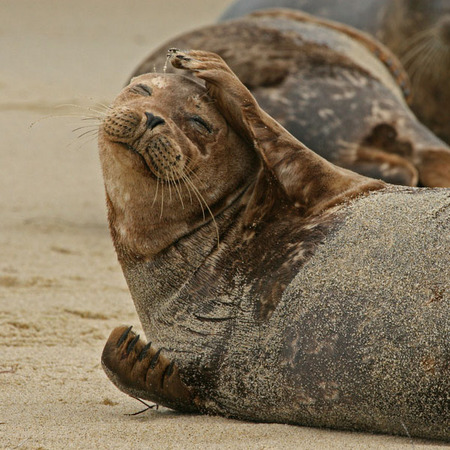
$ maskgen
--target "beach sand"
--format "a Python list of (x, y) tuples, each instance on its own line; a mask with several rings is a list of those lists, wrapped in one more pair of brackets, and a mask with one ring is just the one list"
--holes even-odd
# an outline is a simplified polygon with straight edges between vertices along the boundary
[(141, 404), (118, 391), (105, 376), (100, 365), (101, 350), (111, 330), (119, 324), (133, 324), (139, 330), (139, 322), (113, 250), (107, 227), (103, 188), (94, 132), (98, 121), (86, 119), (112, 100), (136, 65), (154, 48), (176, 34), (214, 21), (229, 1), (129, 0), (78, 0), (2, 0), (0, 4), (0, 134), (1, 138), (0, 169), (0, 448), (43, 449), (79, 448), (90, 449), (198, 448), (203, 449), (422, 449), (443, 448), (443, 444), (390, 436), (333, 431), (276, 424), (255, 424), (213, 417), (178, 414), (163, 408), (133, 416), (125, 415), (143, 409)]

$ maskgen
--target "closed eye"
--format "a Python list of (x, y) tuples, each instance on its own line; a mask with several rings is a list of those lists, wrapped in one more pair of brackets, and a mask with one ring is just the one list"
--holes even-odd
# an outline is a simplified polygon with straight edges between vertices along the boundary
[(143, 96), (151, 96), (152, 94), (152, 89), (148, 86), (144, 84), (138, 84), (134, 86), (131, 89), (132, 92)]
[(197, 115), (193, 115), (195, 116), (190, 117), (190, 119), (197, 129), (202, 132), (206, 131), (207, 133), (211, 134), (213, 130), (213, 129), (210, 124), (207, 123), (204, 119)]

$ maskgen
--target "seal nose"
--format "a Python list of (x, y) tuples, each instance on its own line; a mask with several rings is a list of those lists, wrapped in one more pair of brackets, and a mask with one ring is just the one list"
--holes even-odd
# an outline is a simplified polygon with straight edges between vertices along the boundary
[(164, 119), (161, 118), (161, 117), (153, 115), (152, 113), (146, 112), (145, 111), (146, 118), (147, 116), (146, 127), (151, 130), (152, 130), (157, 126), (165, 123)]

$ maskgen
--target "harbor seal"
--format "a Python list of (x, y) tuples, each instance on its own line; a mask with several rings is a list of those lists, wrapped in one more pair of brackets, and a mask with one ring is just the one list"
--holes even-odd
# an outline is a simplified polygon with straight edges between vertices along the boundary
[(179, 410), (252, 420), (449, 439), (449, 344), (450, 190), (396, 187), (335, 166), (307, 148), (260, 108), (254, 97), (218, 55), (202, 51), (183, 51), (170, 50), (171, 63), (187, 73), (195, 73), (196, 80), (177, 74), (145, 74), (134, 79), (116, 98), (99, 129), (99, 149), (105, 185), (110, 229), (116, 252), (147, 338), (147, 344), (127, 326), (114, 329), (103, 350), (102, 364), (108, 377), (125, 393)]
[(296, 9), (315, 15), (340, 22), (370, 33), (382, 42), (396, 54), (404, 65), (412, 81), (412, 109), (421, 121), (443, 140), (450, 144), (450, 65), (450, 2), (446, 0), (360, 0), (356, 1), (352, 0), (237, 0), (222, 14), (221, 21), (236, 18), (257, 10), (282, 7)]
[(354, 29), (294, 11), (274, 10), (260, 13), (238, 20), (206, 27), (179, 36), (154, 51), (135, 71), (133, 76), (153, 71), (155, 67), (164, 67), (167, 47), (202, 48), (219, 54), (252, 92), (261, 106), (265, 110), (297, 138), (333, 163), (373, 178), (381, 178), (390, 183), (414, 186), (450, 187), (450, 148), (418, 122), (405, 103), (404, 95), (408, 95), (407, 76), (393, 55), (374, 39)]

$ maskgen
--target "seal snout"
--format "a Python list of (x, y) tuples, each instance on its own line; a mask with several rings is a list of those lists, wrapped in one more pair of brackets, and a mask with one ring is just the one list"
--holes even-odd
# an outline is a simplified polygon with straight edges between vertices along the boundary
[(157, 126), (160, 125), (165, 124), (165, 120), (159, 116), (156, 116), (149, 112), (145, 112), (145, 116), (147, 117), (146, 126), (147, 129), (152, 130)]
[(130, 108), (124, 107), (116, 108), (107, 115), (103, 123), (103, 128), (105, 132), (110, 138), (121, 141), (133, 139), (136, 135), (136, 131), (139, 126), (141, 120), (138, 114)]

